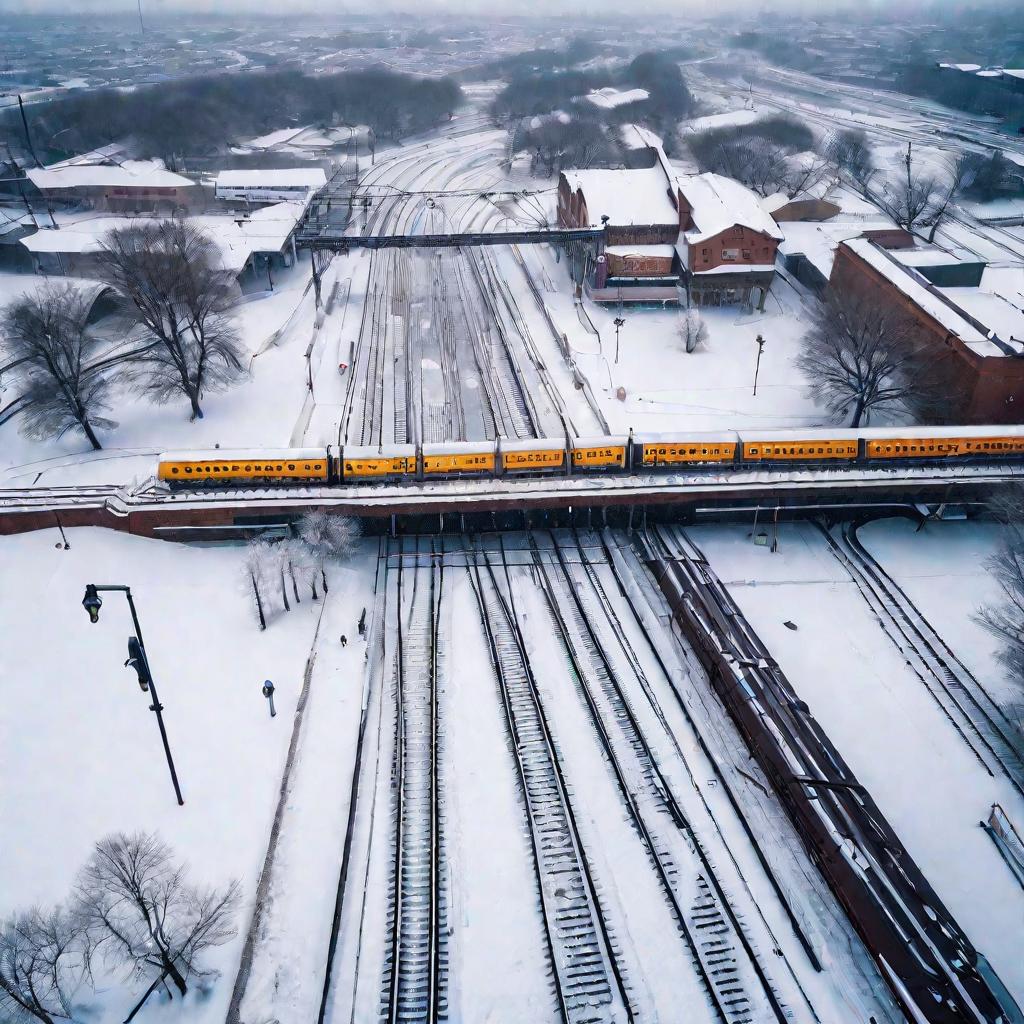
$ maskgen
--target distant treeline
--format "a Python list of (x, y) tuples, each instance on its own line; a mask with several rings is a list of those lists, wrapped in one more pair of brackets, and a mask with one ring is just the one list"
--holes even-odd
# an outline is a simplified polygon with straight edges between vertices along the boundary
[(894, 88), (901, 92), (930, 99), (950, 107), (978, 114), (991, 114), (1005, 119), (1015, 125), (1024, 124), (1024, 94), (1017, 92), (1000, 80), (939, 68), (933, 64), (915, 63), (898, 70)]
[[(495, 99), (492, 109), (498, 119), (510, 121), (525, 117), (543, 116), (557, 110), (574, 110), (577, 119), (604, 122), (610, 125), (641, 122), (668, 138), (674, 134), (679, 121), (693, 114), (694, 103), (674, 53), (650, 51), (640, 54), (626, 66), (618, 69), (524, 71), (514, 74), (505, 88)], [(648, 98), (605, 109), (586, 102), (573, 104), (574, 100), (607, 85), (622, 89), (643, 88), (649, 93)]]
[[(392, 138), (427, 129), (452, 113), (462, 102), (461, 88), (451, 79), (427, 79), (386, 70), (370, 69), (315, 77), (292, 71), (202, 76), (125, 91), (111, 89), (78, 93), (27, 108), (34, 145), (41, 159), (84, 152), (114, 142), (132, 141), (134, 150), (140, 157), (168, 157), (174, 154), (200, 156), (214, 153), (231, 144), (291, 125), (320, 124), (368, 124), (379, 138)], [(16, 108), (0, 115), (0, 135), (20, 138), (21, 128)]]

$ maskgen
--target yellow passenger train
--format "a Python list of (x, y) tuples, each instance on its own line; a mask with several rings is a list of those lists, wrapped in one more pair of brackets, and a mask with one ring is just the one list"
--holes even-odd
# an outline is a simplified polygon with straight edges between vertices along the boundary
[(1024, 457), (1024, 427), (906, 427), (856, 430), (743, 431), (527, 439), (409, 445), (355, 446), (280, 449), (212, 450), (172, 452), (160, 456), (157, 478), (173, 487), (371, 483), (459, 478), (514, 478), (519, 476), (665, 472), (673, 470), (688, 472), (854, 465), (1003, 461)]

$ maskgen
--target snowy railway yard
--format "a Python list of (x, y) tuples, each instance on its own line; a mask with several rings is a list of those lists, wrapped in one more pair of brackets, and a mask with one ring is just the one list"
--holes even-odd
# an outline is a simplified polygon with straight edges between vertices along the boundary
[[(205, 886), (238, 878), (243, 892), (234, 932), (207, 955), (211, 971), (183, 998), (157, 992), (136, 1019), (142, 1024), (361, 1024), (365, 1021), (760, 1024), (1022, 1024), (1011, 1004), (1024, 999), (1024, 792), (1021, 700), (977, 611), (1003, 597), (991, 567), (1010, 529), (978, 514), (989, 489), (1021, 476), (1021, 462), (743, 465), (662, 467), (662, 475), (411, 478), (176, 490), (153, 477), (158, 454), (171, 449), (388, 448), (578, 438), (665, 431), (806, 431), (829, 424), (797, 359), (816, 297), (780, 266), (766, 308), (704, 308), (710, 339), (684, 354), (675, 309), (601, 304), (573, 295), (568, 253), (544, 244), (357, 249), (331, 254), (315, 302), (308, 252), (235, 310), (248, 361), (246, 381), (193, 423), (128, 396), (120, 406), (119, 446), (86, 454), (69, 434), (43, 446), (0, 422), (0, 509), (48, 517), (34, 532), (0, 537), (2, 668), (12, 683), (0, 702), (0, 748), (13, 772), (0, 809), (0, 914), (65, 901), (94, 842), (107, 832), (159, 832)], [(551, 228), (557, 189), (510, 158), (509, 138), (477, 104), (489, 85), (448, 124), (362, 159), (346, 231), (350, 237)], [(760, 111), (797, 113), (815, 128), (858, 127), (893, 154), (910, 140), (934, 160), (962, 145), (984, 149), (996, 134), (986, 123), (919, 100), (764, 67), (747, 91), (695, 65), (691, 79), (732, 118), (744, 95)], [(121, 666), (128, 615), (112, 595), (95, 627), (78, 608), (83, 586), (126, 579), (137, 597), (186, 800), (175, 807), (148, 714)], [(244, 532), (262, 529), (288, 553), (303, 511), (363, 513), (368, 535), (318, 576), (278, 557), (262, 604)], [(961, 206), (936, 231), (938, 244), (1000, 264), (1024, 259), (1024, 229), (986, 222)], [(67, 514), (96, 508), (124, 518), (198, 522), (186, 545), (69, 524)], [(84, 1021), (123, 1021), (141, 996), (101, 970)], [(228, 541), (201, 542), (222, 504), (241, 514)], [(5, 272), (0, 291), (8, 299), (32, 284)], [(909, 416), (883, 410), (871, 425), (905, 427)], [(786, 498), (820, 507), (786, 516)], [(999, 136), (1006, 151), (1024, 155), (1024, 143)], [(670, 522), (669, 500), (692, 508)]]

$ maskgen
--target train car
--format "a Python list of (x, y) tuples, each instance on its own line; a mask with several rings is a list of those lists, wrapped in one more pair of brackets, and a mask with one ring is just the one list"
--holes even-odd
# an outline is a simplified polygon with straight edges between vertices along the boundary
[(293, 484), (310, 482), (327, 483), (331, 481), (331, 462), (329, 448), (291, 448), (287, 449), (222, 449), (170, 452), (160, 455), (156, 477), (172, 486), (184, 486)]
[(344, 445), (338, 460), (339, 471), (336, 476), (343, 482), (377, 482), (391, 479), (404, 480), (416, 480), (418, 462), (416, 445), (396, 445), (364, 446)]
[(660, 468), (736, 462), (739, 446), (738, 433), (731, 432), (697, 432), (689, 434), (672, 433), (635, 435), (633, 441), (633, 470), (638, 471)]
[(453, 442), (421, 445), (422, 472), (424, 479), (444, 476), (483, 475), (493, 476), (495, 472), (496, 458), (494, 442)]
[(570, 447), (572, 467), (574, 471), (624, 469), (627, 464), (629, 438), (625, 435), (619, 436), (591, 437), (576, 437), (572, 439)]
[(860, 455), (860, 431), (848, 429), (826, 430), (776, 431), (764, 433), (740, 432), (743, 463), (785, 462), (854, 461)]
[(499, 445), (500, 463), (503, 473), (515, 475), (522, 473), (564, 473), (566, 469), (566, 448), (564, 440), (547, 438), (508, 440), (502, 438)]
[(1024, 427), (990, 426), (974, 427), (956, 426), (952, 427), (905, 428), (883, 428), (862, 430), (860, 434), (864, 441), (864, 455), (867, 460), (906, 459), (947, 459), (951, 457), (966, 457), (979, 459), (1024, 456)]

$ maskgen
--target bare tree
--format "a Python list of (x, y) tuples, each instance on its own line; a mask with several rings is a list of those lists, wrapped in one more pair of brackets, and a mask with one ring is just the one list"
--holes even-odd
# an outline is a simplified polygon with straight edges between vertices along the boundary
[(60, 907), (48, 911), (36, 909), (15, 916), (0, 924), (0, 1016), (5, 1022), (38, 1021), (48, 1024), (73, 1019), (73, 997), (89, 971), (89, 946), (84, 921), (74, 913)]
[[(994, 515), (1006, 528), (1004, 539), (997, 552), (985, 563), (998, 583), (1001, 593), (1001, 601), (981, 607), (976, 615), (977, 621), (1000, 642), (999, 658), (1024, 699), (1024, 485), (1016, 482), (1002, 486), (989, 500), (989, 507)], [(1019, 730), (1024, 731), (1024, 700), (1018, 702), (1014, 716)]]
[(226, 389), (244, 376), (239, 339), (229, 313), (234, 295), (233, 275), (221, 269), (216, 245), (210, 237), (192, 223), (180, 221), (137, 222), (110, 232), (103, 242), (100, 261), (102, 275), (124, 299), (124, 311), (141, 332), (153, 341), (134, 361), (136, 377), (157, 402), (165, 403), (182, 394), (190, 401), (192, 420), (203, 416), (200, 404), (203, 394)]
[(809, 393), (835, 416), (850, 416), (850, 427), (859, 427), (864, 417), (876, 409), (901, 403), (936, 386), (933, 381), (925, 348), (908, 318), (855, 294), (836, 293), (833, 289), (823, 304), (816, 308), (811, 326), (804, 339), (804, 349), (796, 362), (809, 381)]
[(953, 201), (961, 195), (972, 173), (972, 162), (962, 156), (949, 164), (945, 181), (938, 187), (930, 215), (930, 229), (927, 242), (932, 243), (939, 227), (946, 218)]
[(865, 188), (875, 171), (871, 147), (863, 130), (855, 129), (846, 129), (832, 134), (826, 144), (826, 153), (829, 159), (845, 172), (858, 184)]
[(326, 562), (342, 560), (350, 555), (360, 534), (360, 522), (354, 518), (331, 515), (320, 508), (305, 514), (299, 522), (299, 536), (309, 549), (322, 580), (324, 592), (329, 591), (326, 573)]
[(23, 396), (21, 430), (26, 436), (38, 439), (59, 438), (71, 431), (81, 431), (96, 451), (102, 448), (95, 430), (113, 428), (117, 424), (101, 415), (108, 407), (109, 367), (96, 363), (100, 342), (86, 330), (92, 300), (80, 289), (67, 282), (59, 284), (49, 283), (6, 306), (0, 318), (3, 348), (12, 365)]
[(904, 169), (901, 177), (884, 183), (881, 195), (875, 198), (899, 226), (911, 232), (918, 223), (927, 219), (927, 215), (932, 211), (940, 187), (934, 175), (924, 175), (915, 170), (913, 161), (912, 144), (908, 142), (907, 151), (903, 161)]
[(708, 337), (708, 329), (699, 311), (695, 308), (691, 307), (680, 314), (677, 325), (677, 334), (684, 345), (686, 353), (692, 353), (699, 344), (705, 343)]
[(210, 974), (198, 962), (204, 952), (229, 940), (236, 931), (231, 921), (240, 899), (240, 887), (236, 880), (219, 890), (198, 887), (188, 882), (184, 866), (173, 864), (171, 849), (155, 834), (137, 833), (132, 835), (114, 834), (100, 841), (78, 877), (78, 898), (92, 937), (110, 964), (126, 968), (130, 978), (146, 979), (169, 978), (182, 996), (187, 992), (189, 979)]

